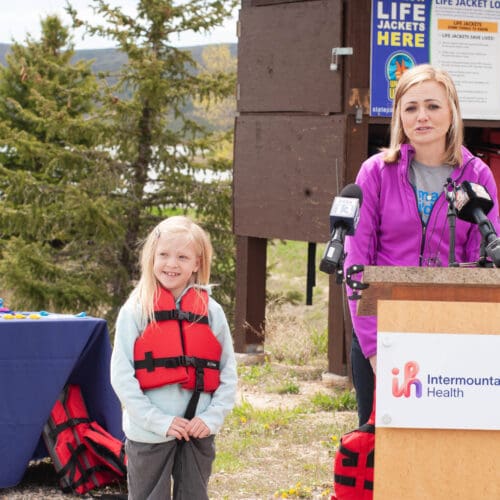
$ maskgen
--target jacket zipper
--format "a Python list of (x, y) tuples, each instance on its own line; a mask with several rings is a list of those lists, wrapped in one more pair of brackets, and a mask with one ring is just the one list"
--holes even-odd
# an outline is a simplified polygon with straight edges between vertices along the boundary
[[(420, 250), (419, 255), (419, 267), (422, 267), (423, 261), (423, 253), (425, 248), (426, 232), (426, 225), (424, 224), (418, 208), (418, 197), (416, 192), (416, 188), (412, 185), (409, 179), (409, 173), (411, 160), (409, 155), (407, 159), (407, 164), (405, 180), (410, 186), (412, 190), (414, 197), (418, 216), (421, 226), (421, 235), (422, 237)], [(428, 217), (430, 218), (431, 213)], [(432, 211), (434, 207), (430, 210)]]
[(419, 266), (422, 267), (423, 265), (423, 255), (425, 247), (426, 235), (426, 228), (427, 226), (423, 224), (423, 223), (421, 220), (422, 226), (422, 240), (419, 257)]
[[(426, 234), (426, 230), (427, 226), (424, 223), (418, 208), (418, 198), (416, 192), (415, 187), (410, 183), (415, 199), (415, 203), (419, 220), (421, 225), (421, 234), (422, 238), (421, 241), (421, 245), (419, 255), (419, 266), (422, 267), (423, 261), (423, 253), (425, 248)], [(432, 206), (431, 213), (434, 207)], [(430, 217), (431, 214), (429, 214), (429, 219)]]

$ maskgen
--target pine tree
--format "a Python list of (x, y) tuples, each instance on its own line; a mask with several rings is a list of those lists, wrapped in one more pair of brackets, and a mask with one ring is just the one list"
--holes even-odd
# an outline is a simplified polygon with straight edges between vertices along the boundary
[(70, 63), (74, 53), (68, 30), (57, 16), (50, 16), (41, 22), (42, 32), (40, 41), (27, 37), (25, 44), (13, 43), (6, 67), (0, 66), (0, 224), (2, 236), (0, 244), (0, 289), (8, 298), (10, 307), (23, 310), (53, 309), (61, 312), (98, 311), (109, 301), (109, 283), (117, 268), (112, 249), (120, 240), (121, 228), (116, 222), (116, 208), (109, 196), (119, 185), (119, 172), (114, 171), (109, 154), (99, 148), (103, 127), (95, 112), (98, 85), (88, 62)]
[[(105, 35), (113, 40), (129, 61), (116, 74), (97, 83), (89, 62), (72, 63), (74, 52), (68, 30), (57, 17), (51, 16), (42, 22), (42, 38), (38, 41), (28, 36), (25, 44), (13, 44), (6, 68), (0, 68), (0, 224), (2, 235), (0, 242), (0, 287), (10, 306), (19, 309), (52, 309), (62, 312), (85, 310), (112, 320), (137, 278), (137, 244), (159, 219), (178, 212), (193, 214), (210, 232), (216, 253), (212, 280), (221, 285), (215, 292), (224, 306), (234, 300), (234, 243), (231, 231), (231, 160), (219, 151), (222, 142), (185, 114), (194, 99), (216, 101), (234, 93), (235, 77), (222, 71), (199, 73), (191, 53), (172, 46), (171, 39), (184, 30), (206, 31), (220, 23), (233, 9), (235, 2), (192, 0), (179, 7), (166, 0), (145, 0), (138, 2), (138, 16), (131, 17), (99, 0), (94, 0), (96, 13), (104, 15), (106, 26), (85, 26), (87, 33)], [(75, 27), (83, 25), (72, 8), (68, 7)], [(212, 181), (220, 173), (221, 180)]]
[[(105, 25), (93, 25), (79, 20), (77, 12), (69, 7), (75, 27), (83, 26), (88, 34), (104, 36), (116, 42), (118, 48), (127, 55), (127, 62), (117, 75), (110, 75), (118, 82), (107, 89), (107, 97), (103, 105), (109, 130), (102, 147), (114, 151), (114, 159), (124, 181), (124, 187), (119, 196), (124, 222), (125, 240), (119, 256), (120, 265), (126, 272), (113, 285), (113, 295), (119, 304), (129, 292), (131, 281), (138, 276), (137, 261), (137, 242), (162, 218), (178, 212), (193, 214), (210, 230), (217, 254), (213, 272), (214, 281), (225, 284), (217, 294), (222, 303), (233, 300), (234, 280), (234, 245), (231, 232), (231, 191), (229, 182), (211, 183), (203, 179), (203, 173), (213, 176), (213, 170), (231, 170), (230, 162), (219, 160), (213, 152), (217, 145), (214, 139), (204, 127), (187, 116), (185, 110), (194, 98), (218, 100), (235, 93), (235, 76), (222, 71), (198, 74), (196, 63), (190, 52), (174, 47), (171, 42), (183, 31), (192, 30), (198, 32), (208, 31), (228, 17), (235, 6), (235, 0), (191, 0), (175, 5), (172, 0), (139, 0), (137, 7), (137, 15), (131, 16), (101, 0), (94, 0), (94, 11), (107, 20)], [(222, 277), (218, 272), (233, 273)]]

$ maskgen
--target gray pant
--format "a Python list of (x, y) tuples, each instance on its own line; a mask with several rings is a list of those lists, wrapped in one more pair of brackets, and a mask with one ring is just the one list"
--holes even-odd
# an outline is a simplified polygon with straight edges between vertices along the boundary
[(208, 500), (207, 487), (215, 454), (214, 435), (201, 439), (192, 439), (188, 442), (176, 440), (155, 444), (143, 443), (127, 440), (125, 446), (128, 463), (127, 467), (128, 500), (168, 500), (172, 499), (171, 488), (173, 478), (173, 500)]

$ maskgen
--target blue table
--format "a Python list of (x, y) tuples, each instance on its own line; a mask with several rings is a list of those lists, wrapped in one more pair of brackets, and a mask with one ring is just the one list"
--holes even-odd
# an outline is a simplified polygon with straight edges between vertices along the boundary
[(117, 438), (124, 439), (121, 427), (121, 406), (110, 385), (109, 370), (111, 346), (106, 321), (94, 318), (51, 314), (39, 319), (6, 319), (0, 314), (0, 488), (12, 487), (20, 482), (30, 460), (44, 457), (48, 455), (41, 436), (43, 427), (59, 394), (67, 382), (80, 385), (91, 419), (96, 421)]

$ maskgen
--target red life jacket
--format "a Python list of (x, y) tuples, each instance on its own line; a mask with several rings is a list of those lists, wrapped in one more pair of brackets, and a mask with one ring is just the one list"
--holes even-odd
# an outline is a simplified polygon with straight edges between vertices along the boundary
[(198, 392), (213, 392), (218, 388), (220, 381), (220, 374), (219, 370), (222, 347), (208, 324), (208, 293), (203, 290), (189, 289), (181, 299), (180, 310), (176, 308), (175, 300), (171, 292), (160, 287), (154, 308), (156, 321), (148, 324), (141, 336), (137, 338), (134, 347), (134, 360), (135, 374), (142, 389), (150, 389), (169, 384), (181, 383), (182, 388)]
[(373, 410), (368, 421), (357, 429), (342, 436), (334, 461), (334, 493), (330, 500), (373, 500), (374, 467), (375, 423), (375, 411)]
[(67, 493), (72, 492), (83, 494), (95, 488), (119, 481), (126, 477), (126, 457), (123, 443), (111, 435), (96, 422), (90, 420), (80, 387), (76, 385), (67, 385), (52, 409), (49, 419), (43, 429), (43, 438), (56, 470), (62, 490)]

